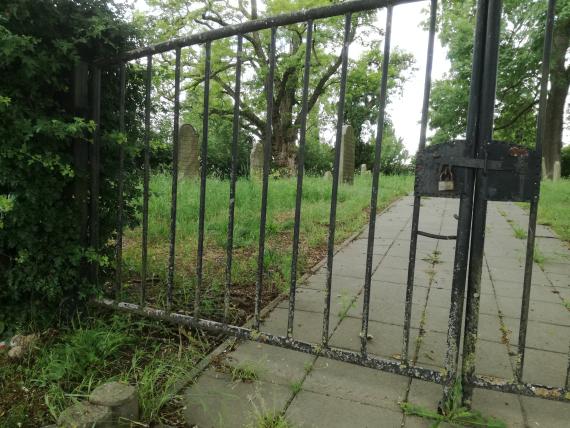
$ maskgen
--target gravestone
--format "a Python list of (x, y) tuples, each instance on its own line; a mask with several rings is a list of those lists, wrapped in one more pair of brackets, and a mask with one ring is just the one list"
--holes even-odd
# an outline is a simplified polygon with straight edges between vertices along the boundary
[(340, 160), (339, 177), (342, 183), (347, 183), (352, 184), (354, 180), (355, 160), (355, 141), (353, 129), (351, 125), (344, 125), (342, 131)]
[(198, 134), (191, 124), (183, 124), (179, 130), (178, 166), (179, 178), (197, 178), (200, 174), (199, 152), (200, 152), (199, 138)]
[(332, 175), (330, 171), (326, 171), (324, 174), (324, 179), (329, 180), (332, 178)]
[(263, 174), (263, 160), (264, 162), (263, 144), (260, 142), (254, 142), (250, 155), (250, 178), (262, 178)]
[(360, 171), (362, 175), (366, 174), (368, 171), (367, 172), (367, 168), (366, 164), (361, 164)]

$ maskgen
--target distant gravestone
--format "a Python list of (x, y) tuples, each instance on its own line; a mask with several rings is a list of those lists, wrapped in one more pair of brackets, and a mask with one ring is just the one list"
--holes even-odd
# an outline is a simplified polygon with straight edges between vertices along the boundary
[(545, 158), (543, 156), (541, 166), (542, 175), (542, 179), (545, 180), (547, 179), (546, 166)]
[(254, 142), (250, 155), (250, 178), (261, 178), (263, 175), (263, 160), (264, 162), (263, 144), (260, 142)]
[(351, 125), (344, 125), (342, 131), (340, 160), (339, 177), (342, 183), (347, 183), (352, 184), (354, 180), (355, 160), (355, 141), (353, 129)]
[(368, 171), (367, 172), (367, 168), (366, 164), (361, 164), (360, 171), (362, 175), (366, 174)]
[(556, 161), (554, 162), (553, 171), (553, 181), (556, 181), (560, 180), (561, 176), (561, 166), (560, 161)]
[(324, 174), (324, 179), (330, 180), (332, 177), (332, 175), (330, 171), (326, 171)]
[(184, 124), (180, 127), (179, 134), (178, 165), (179, 175), (180, 178), (194, 178), (200, 176), (200, 169), (199, 154), (200, 150), (199, 143), (199, 136), (191, 124)]

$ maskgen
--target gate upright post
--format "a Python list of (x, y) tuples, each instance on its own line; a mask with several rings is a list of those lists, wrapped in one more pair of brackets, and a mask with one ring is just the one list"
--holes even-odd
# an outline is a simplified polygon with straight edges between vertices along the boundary
[[(479, 309), (484, 246), (487, 208), (487, 178), (485, 169), (478, 169), (476, 173), (471, 232), (471, 243), (470, 247), (465, 320), (462, 369), (463, 402), (468, 408), (471, 404), (475, 363), (475, 355), (478, 332)], [(476, 159), (486, 159), (487, 143), (492, 140), (494, 117), (494, 106), (495, 102), (502, 3), (502, 0), (488, 0), (488, 4), (486, 20), (485, 45), (483, 60), (481, 93), (479, 103), (479, 119), (476, 132), (477, 137), (474, 141)]]

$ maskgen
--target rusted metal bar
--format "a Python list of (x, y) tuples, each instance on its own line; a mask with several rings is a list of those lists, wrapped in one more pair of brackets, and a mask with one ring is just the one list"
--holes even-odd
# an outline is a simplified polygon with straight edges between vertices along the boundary
[(310, 74), (310, 66), (312, 45), (313, 21), (307, 21), (307, 32), (305, 46), (305, 56), (302, 99), (300, 115), (301, 115), (299, 145), (297, 161), (297, 179), (296, 198), (292, 252), (291, 267), (291, 274), (289, 296), (288, 323), (287, 336), (291, 337), (293, 333), (293, 327), (297, 279), (297, 270), (299, 247), (302, 194), (304, 170), (304, 163), (306, 136), (308, 109), (308, 98)]
[[(90, 247), (98, 254), (100, 243), (99, 203), (100, 185), (100, 169), (101, 129), (100, 125), (101, 119), (101, 68), (95, 67), (92, 71), (92, 103), (91, 110), (92, 119), (96, 125), (93, 136), (93, 142), (90, 153), (91, 184), (90, 203)], [(99, 282), (99, 262), (97, 258), (91, 264), (90, 270), (91, 282), (98, 286)]]
[(170, 225), (169, 254), (168, 268), (167, 289), (167, 307), (170, 311), (172, 304), (172, 300), (174, 284), (175, 265), (176, 237), (177, 207), (178, 184), (179, 152), (179, 134), (180, 128), (179, 124), (180, 108), (180, 91), (181, 69), (181, 49), (177, 47), (175, 58), (174, 106), (173, 119), (173, 125), (172, 164), (171, 204)]
[[(421, 203), (421, 197), (415, 193), (412, 217), (410, 246), (407, 278), (405, 308), (402, 350), (401, 359), (404, 363), (408, 363), (409, 357), (409, 345), (411, 318), (412, 313), (415, 266), (417, 251), (417, 236), (421, 235), (425, 236), (423, 232), (418, 231), (419, 219)], [(431, 93), (431, 76), (433, 65), (434, 44), (437, 15), (437, 0), (431, 0), (430, 11), (430, 19), (424, 88), (420, 133), (418, 152), (424, 149), (426, 143), (430, 93)], [(416, 184), (420, 173), (416, 168)]]
[(382, 72), (380, 88), (379, 109), (377, 119), (377, 129), (375, 147), (375, 157), (373, 170), (368, 237), (366, 258), (362, 321), (360, 336), (361, 340), (361, 353), (366, 356), (367, 350), (370, 300), (372, 271), (377, 207), (378, 200), (381, 152), (384, 134), (385, 110), (387, 99), (387, 91), (390, 56), (393, 7), (389, 6), (387, 10), (383, 57), (382, 64)]
[(350, 43), (351, 14), (346, 14), (345, 19), (343, 46), (341, 56), (342, 60), (339, 97), (337, 115), (337, 121), (335, 145), (335, 152), (332, 187), (327, 252), (327, 272), (326, 281), (325, 304), (323, 320), (322, 341), (323, 346), (328, 346), (332, 281), (333, 269), (334, 245), (336, 221), (336, 215), (339, 180), (340, 155), (343, 123), (344, 123), (344, 108), (346, 88), (348, 61), (348, 51)]
[[(518, 382), (522, 382), (524, 367), (526, 339), (529, 308), (530, 304), (532, 271), (534, 262), (534, 252), (536, 228), (538, 206), (539, 200), (541, 175), (540, 166), (540, 161), (537, 169), (534, 173), (536, 183), (535, 188), (535, 194), (530, 206), (525, 263), (525, 270), (523, 284), (522, 302), (519, 329), (518, 348), (518, 356), (515, 366), (515, 376)], [(548, 85), (550, 69), (550, 60), (552, 45), (556, 0), (549, 0), (543, 50), (541, 83), (539, 109), (537, 120), (536, 143), (536, 147), (538, 159), (542, 159), (542, 144), (544, 137), (544, 127), (546, 119), (546, 106), (548, 94)]]
[(211, 63), (211, 42), (207, 42), (205, 46), (204, 85), (203, 117), (202, 132), (202, 140), (200, 156), (200, 170), (201, 174), (200, 187), (199, 215), (198, 228), (197, 268), (197, 281), (195, 290), (194, 309), (194, 316), (198, 317), (200, 309), (201, 290), (203, 279), (203, 263), (204, 241), (205, 208), (206, 198), (207, 166), (208, 135), (209, 117), (209, 97), (210, 85)]
[(96, 61), (97, 64), (106, 65), (140, 58), (173, 50), (177, 48), (200, 44), (252, 32), (315, 20), (338, 16), (346, 14), (378, 9), (390, 6), (395, 6), (403, 4), (414, 3), (426, 0), (356, 0), (320, 7), (293, 12), (260, 19), (255, 19), (242, 23), (230, 25), (180, 38), (171, 40), (140, 48), (134, 49), (114, 58), (101, 58)]
[[(479, 309), (484, 246), (487, 208), (487, 175), (485, 170), (478, 170), (476, 174), (470, 244), (465, 323), (463, 346), (463, 365), (462, 369), (463, 391), (463, 403), (470, 408), (472, 395), (472, 381), (475, 370), (475, 356), (478, 331)], [(478, 131), (475, 143), (476, 158), (486, 158), (486, 143), (492, 140), (493, 134), (494, 111), (496, 91), (502, 0), (488, 0), (487, 20), (482, 80)], [(460, 338), (458, 333), (452, 346), (459, 346)], [(457, 316), (461, 319), (462, 311), (457, 310)]]
[(141, 304), (145, 304), (146, 296), (147, 270), (148, 260), (148, 217), (149, 195), (150, 159), (150, 127), (151, 105), (152, 77), (152, 55), (147, 56), (147, 64), (145, 82), (145, 114), (144, 147), (144, 165), (143, 188), (143, 210), (142, 233), (142, 257), (141, 259), (142, 267), (140, 289), (140, 300)]
[(126, 141), (125, 128), (125, 109), (126, 87), (126, 66), (123, 62), (120, 67), (120, 90), (119, 113), (119, 130), (121, 134), (121, 138), (124, 138), (119, 147), (118, 195), (117, 228), (117, 235), (115, 253), (116, 261), (115, 284), (115, 298), (119, 298), (122, 286), (122, 257), (123, 235), (123, 209), (124, 202), (123, 198), (124, 186), (124, 145)]
[(226, 275), (224, 301), (224, 322), (227, 322), (229, 314), (230, 298), (230, 292), (232, 281), (233, 240), (234, 232), (234, 221), (237, 172), (239, 133), (240, 110), (241, 75), (242, 59), (243, 35), (238, 35), (237, 40), (236, 63), (236, 74), (234, 92), (234, 108), (233, 113), (231, 157), (231, 168), (229, 198), (228, 219), (227, 242), (227, 254)]
[(416, 235), (418, 235), (435, 239), (440, 240), (453, 240), (457, 239), (457, 235), (440, 235), (418, 230)]
[(254, 327), (258, 330), (260, 319), (261, 301), (263, 282), (265, 241), (267, 210), (268, 184), (271, 160), (272, 146), (272, 129), (274, 81), (276, 53), (276, 27), (271, 27), (271, 33), (269, 63), (269, 71), (266, 85), (267, 107), (265, 135), (265, 139), (263, 149), (264, 156), (263, 163), (262, 190), (261, 211), (259, 235), (258, 265), (254, 314)]

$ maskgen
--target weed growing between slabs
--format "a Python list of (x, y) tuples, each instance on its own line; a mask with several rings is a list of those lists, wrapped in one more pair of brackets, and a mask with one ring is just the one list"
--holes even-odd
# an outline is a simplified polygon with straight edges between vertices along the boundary
[[(254, 291), (256, 282), (261, 192), (261, 183), (255, 180), (239, 179), (236, 185), (234, 244), (231, 297), (231, 323), (239, 324), (253, 311)], [(296, 178), (271, 179), (269, 185), (265, 257), (265, 273), (262, 304), (266, 304), (281, 292), (286, 291), (290, 280), (292, 238), (294, 223)], [(226, 263), (229, 181), (210, 177), (207, 182), (202, 300), (200, 310), (204, 317), (217, 320), (222, 319)], [(178, 203), (173, 310), (192, 310), (196, 273), (199, 199), (199, 181), (181, 180), (178, 186)], [(167, 174), (156, 174), (151, 178), (150, 187), (148, 245), (148, 275), (147, 286), (148, 304), (155, 306), (165, 306), (168, 265), (170, 226), (171, 177)], [(325, 256), (326, 250), (332, 181), (319, 177), (304, 177), (298, 267), (299, 276)], [(354, 185), (340, 185), (338, 197), (336, 242), (341, 242), (367, 224), (371, 186), (371, 175), (355, 176)], [(141, 228), (125, 231), (124, 246), (124, 299), (137, 302), (141, 265)], [(378, 209), (383, 209), (396, 199), (410, 192), (413, 186), (413, 176), (381, 176)]]
[(460, 380), (458, 378), (449, 396), (442, 406), (441, 412), (433, 411), (422, 406), (413, 404), (408, 402), (401, 402), (400, 406), (405, 414), (409, 416), (416, 416), (434, 421), (430, 428), (437, 428), (443, 423), (447, 423), (453, 426), (478, 427), (495, 428), (506, 428), (507, 426), (504, 422), (498, 419), (483, 416), (481, 413), (474, 410), (470, 410), (462, 406), (462, 389)]

